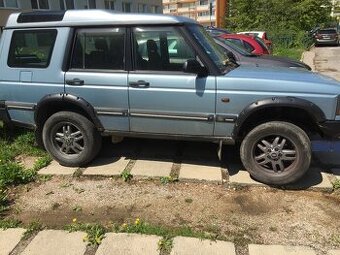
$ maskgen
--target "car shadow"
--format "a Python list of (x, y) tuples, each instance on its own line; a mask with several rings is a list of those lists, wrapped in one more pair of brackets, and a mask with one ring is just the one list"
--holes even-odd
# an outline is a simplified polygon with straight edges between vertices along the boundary
[[(220, 166), (224, 169), (227, 169), (230, 177), (240, 174), (246, 174), (247, 172), (243, 166), (240, 158), (238, 146), (223, 146), (222, 161), (219, 160), (217, 155), (218, 145), (213, 143), (203, 142), (192, 142), (184, 141), (162, 140), (127, 138), (120, 143), (116, 144), (112, 144), (109, 138), (103, 139), (103, 146), (98, 157), (101, 160), (95, 160), (90, 166), (95, 166), (106, 165), (117, 161), (121, 158), (136, 160), (162, 161), (186, 164), (195, 164), (199, 166), (209, 166), (213, 167)], [(310, 168), (304, 177), (296, 183), (286, 186), (274, 187), (284, 189), (294, 189), (302, 190), (317, 186), (323, 187), (322, 185), (327, 177), (324, 173), (330, 173), (330, 168), (340, 164), (340, 160), (338, 156), (327, 153), (314, 152), (313, 161)], [(325, 164), (325, 162), (332, 162), (332, 166)], [(254, 183), (262, 184), (253, 179)], [(328, 159), (333, 156), (332, 160)]]

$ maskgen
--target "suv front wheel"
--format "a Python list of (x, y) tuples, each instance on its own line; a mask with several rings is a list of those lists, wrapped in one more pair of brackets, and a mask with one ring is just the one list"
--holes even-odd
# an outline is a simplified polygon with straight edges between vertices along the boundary
[(311, 151), (311, 144), (309, 139), (305, 132), (300, 128), (292, 123), (277, 121), (273, 121), (259, 125), (249, 132), (242, 142), (240, 152), (242, 163), (251, 176), (260, 181), (269, 184), (282, 185), (292, 183), (301, 178), (306, 172), (310, 165), (312, 152)]
[(77, 113), (65, 111), (61, 111), (54, 114), (48, 118), (43, 127), (43, 140), (45, 148), (52, 156), (56, 160), (62, 165), (70, 167), (76, 167), (83, 166), (90, 162), (99, 152), (101, 145), (101, 137), (94, 125), (94, 124), (85, 117)]

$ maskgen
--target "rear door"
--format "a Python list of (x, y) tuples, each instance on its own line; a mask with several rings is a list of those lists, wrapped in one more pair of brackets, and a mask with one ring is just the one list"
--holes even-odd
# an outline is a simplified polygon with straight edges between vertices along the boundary
[(65, 76), (65, 89), (66, 93), (74, 95), (83, 98), (94, 107), (101, 122), (106, 130), (121, 131), (129, 131), (128, 108), (128, 99), (127, 72), (125, 69), (125, 51), (126, 29), (121, 27), (111, 27), (109, 28), (99, 28), (77, 29), (75, 37), (72, 56), (69, 69)]

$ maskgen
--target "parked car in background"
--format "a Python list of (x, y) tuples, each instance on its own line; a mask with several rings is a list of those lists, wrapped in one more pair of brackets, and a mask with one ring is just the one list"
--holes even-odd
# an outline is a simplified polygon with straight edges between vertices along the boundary
[(224, 34), (231, 34), (231, 32), (229, 30), (221, 28), (219, 28), (212, 26), (208, 26), (207, 28), (206, 26), (206, 31), (210, 33), (211, 36), (218, 36)]
[(230, 59), (238, 64), (242, 65), (246, 64), (247, 65), (253, 65), (261, 67), (268, 66), (266, 67), (271, 67), (275, 66), (279, 67), (296, 68), (300, 68), (304, 69), (311, 70), (311, 67), (304, 63), (303, 62), (288, 58), (269, 55), (258, 55), (252, 54), (235, 44), (225, 39), (218, 37), (214, 37), (215, 41), (223, 50)]
[(339, 36), (336, 28), (328, 28), (324, 29), (321, 29), (317, 30), (314, 36), (314, 38), (315, 46), (322, 45), (333, 45), (338, 46), (339, 44)]
[(251, 36), (255, 36), (261, 38), (269, 49), (272, 50), (273, 46), (272, 48), (272, 41), (268, 39), (267, 32), (263, 31), (247, 31), (245, 32), (240, 32), (237, 34), (243, 34)]
[(261, 39), (257, 37), (244, 35), (240, 34), (223, 34), (219, 36), (219, 37), (238, 45), (244, 48), (247, 52), (258, 55), (269, 54), (271, 54), (270, 50), (269, 50), (265, 44)]

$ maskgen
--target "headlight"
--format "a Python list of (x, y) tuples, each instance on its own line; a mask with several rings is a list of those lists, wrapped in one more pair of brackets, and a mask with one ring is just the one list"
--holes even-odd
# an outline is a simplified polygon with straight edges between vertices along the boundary
[(336, 112), (336, 115), (339, 116), (340, 116), (340, 97), (339, 95), (338, 100)]

